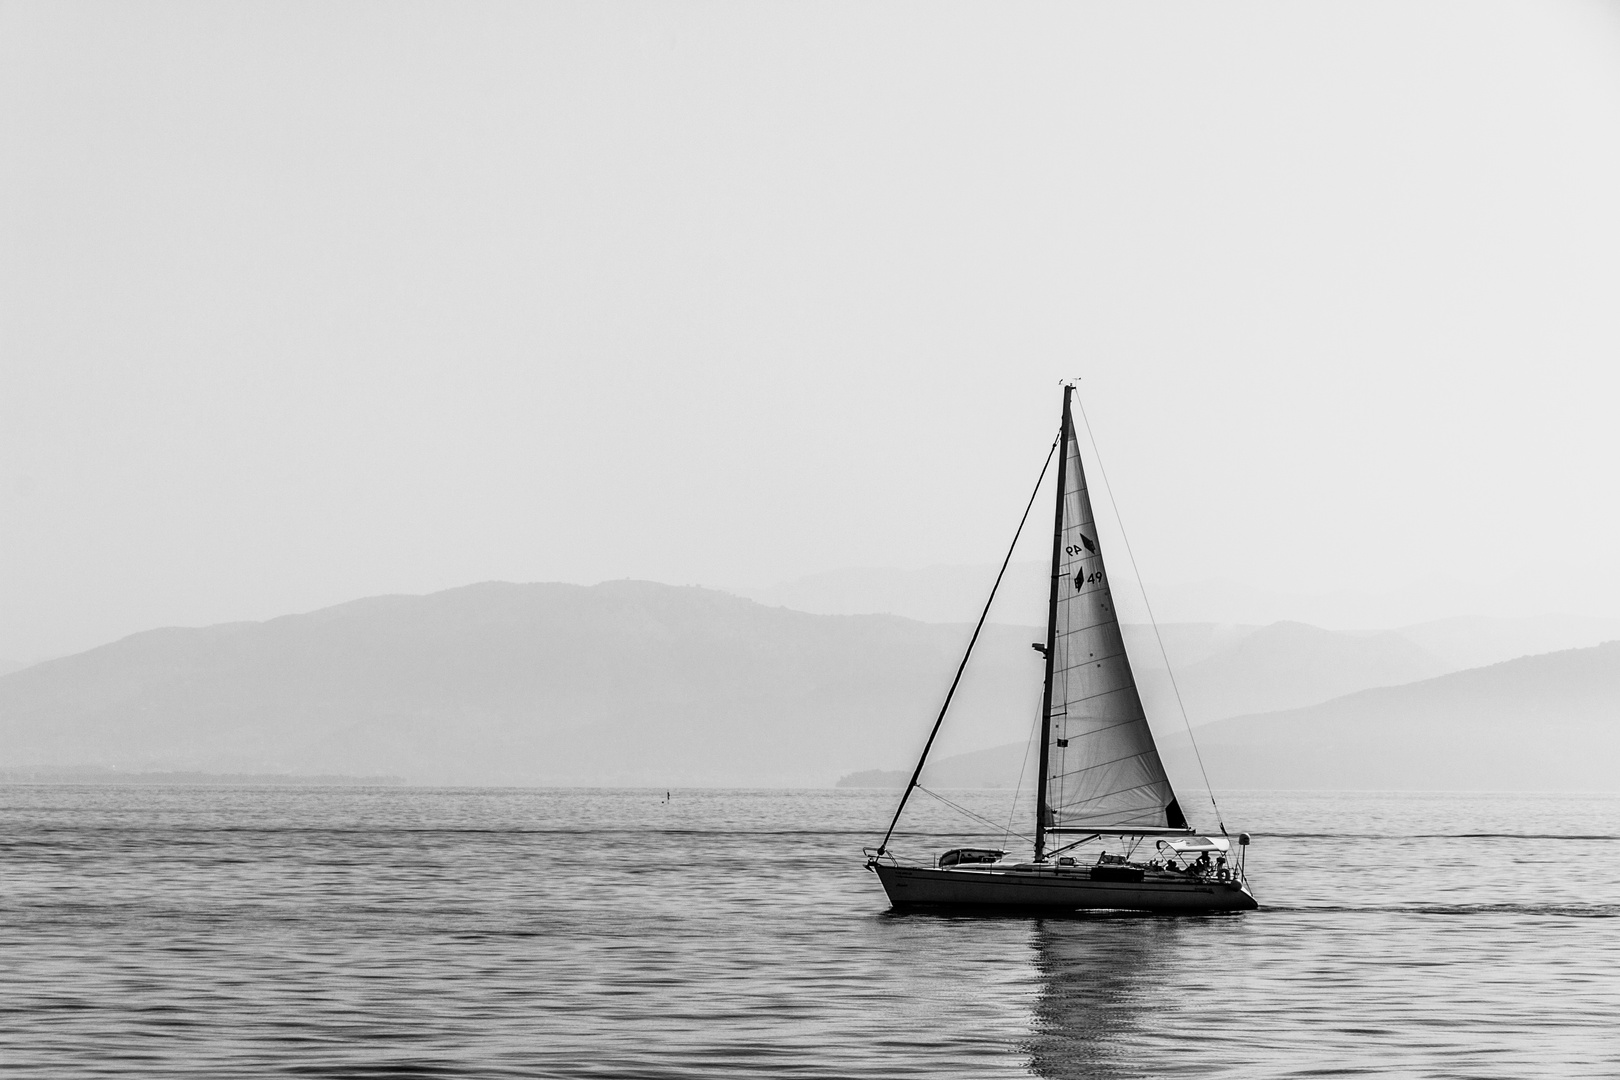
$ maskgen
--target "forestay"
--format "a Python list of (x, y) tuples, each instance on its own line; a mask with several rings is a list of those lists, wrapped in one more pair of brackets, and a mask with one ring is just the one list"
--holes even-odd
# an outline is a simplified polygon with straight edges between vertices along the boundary
[(1045, 828), (1068, 830), (1093, 826), (1183, 827), (1187, 824), (1176, 802), (1150, 731), (1125, 648), (1106, 572), (1072, 420), (1066, 402), (1063, 426), (1065, 453), (1059, 551), (1053, 560), (1057, 578), (1053, 609), (1052, 683), (1046, 728)]

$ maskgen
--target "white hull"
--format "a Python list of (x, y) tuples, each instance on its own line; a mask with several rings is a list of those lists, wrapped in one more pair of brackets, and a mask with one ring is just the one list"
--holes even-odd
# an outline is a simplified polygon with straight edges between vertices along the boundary
[(1091, 880), (1089, 867), (1045, 867), (1038, 869), (937, 869), (877, 863), (873, 866), (895, 908), (934, 907), (965, 909), (1010, 908), (1065, 910), (1098, 909), (1175, 912), (1241, 911), (1258, 908), (1257, 901), (1241, 882), (1200, 879), (1185, 875), (1153, 874), (1138, 882)]

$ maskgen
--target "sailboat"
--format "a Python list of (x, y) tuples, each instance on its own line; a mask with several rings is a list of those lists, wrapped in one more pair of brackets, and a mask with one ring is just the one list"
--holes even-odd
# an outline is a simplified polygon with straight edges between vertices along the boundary
[(1238, 834), (1236, 855), (1222, 823), (1218, 835), (1205, 835), (1189, 824), (1167, 777), (1134, 679), (1103, 558), (1071, 410), (1074, 385), (1065, 384), (1060, 431), (1014, 539), (1014, 549), (1054, 455), (1058, 464), (1046, 640), (1032, 647), (1045, 657), (1032, 855), (993, 848), (954, 848), (925, 866), (903, 863), (888, 846), (922, 771), (1012, 554), (1010, 548), (938, 717), (881, 844), (865, 850), (867, 868), (876, 873), (894, 908), (1027, 908), (1051, 910), (1108, 909), (1165, 912), (1238, 911), (1258, 907), (1244, 874), (1249, 834)]

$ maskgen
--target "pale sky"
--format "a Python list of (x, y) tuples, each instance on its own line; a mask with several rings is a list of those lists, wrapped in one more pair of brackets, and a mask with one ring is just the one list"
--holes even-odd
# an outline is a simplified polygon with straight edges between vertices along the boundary
[(152, 627), (271, 617), (382, 592), (423, 592), (481, 580), (765, 584), (841, 567), (977, 563), (998, 559), (1055, 428), (1059, 378), (1078, 375), (1145, 577), (1167, 583), (1223, 578), (1270, 590), (1460, 589), (1457, 613), (1620, 612), (1620, 7), (1610, 3), (1416, 4), (103, 3), (0, 3), (0, 656), (39, 660)]

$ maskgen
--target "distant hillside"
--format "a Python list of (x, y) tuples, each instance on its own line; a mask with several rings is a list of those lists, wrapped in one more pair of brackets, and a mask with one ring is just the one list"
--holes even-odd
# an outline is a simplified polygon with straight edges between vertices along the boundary
[[(1313, 704), (1364, 688), (1406, 683), (1452, 670), (1447, 664), (1397, 633), (1360, 634), (1329, 631), (1299, 623), (1285, 622), (1265, 627), (1218, 628), (1223, 641), (1189, 663), (1188, 624), (1164, 627), (1166, 651), (1175, 667), (1175, 683), (1191, 723), (1197, 725), (1235, 715)], [(1180, 725), (1180, 711), (1150, 627), (1126, 627), (1126, 642), (1135, 663), (1138, 681), (1149, 715), (1170, 718)]]
[[(908, 765), (922, 745), (971, 628), (926, 624), (889, 616), (830, 616), (767, 607), (716, 591), (625, 581), (595, 586), (483, 584), (425, 596), (380, 597), (264, 622), (146, 632), (83, 654), (40, 663), (0, 677), (0, 772), (85, 769), (170, 773), (397, 776), (425, 782), (692, 785), (821, 785), (857, 770)], [(1446, 664), (1402, 635), (1337, 633), (1287, 622), (1263, 628), (1177, 623), (1161, 628), (1193, 721), (1244, 714), (1210, 729), (1206, 755), (1221, 786), (1348, 783), (1349, 751), (1307, 768), (1323, 738), (1379, 728), (1380, 716), (1333, 713), (1302, 743), (1254, 715), (1285, 707), (1303, 724), (1318, 712), (1303, 707), (1373, 685), (1416, 681)], [(992, 784), (1012, 759), (1010, 785), (1038, 704), (1040, 664), (1034, 628), (989, 626), (935, 752), (939, 784)], [(1128, 645), (1178, 783), (1179, 719), (1150, 629), (1126, 627)], [(1597, 677), (1587, 671), (1560, 685), (1511, 693), (1507, 683), (1468, 700), (1481, 717), (1512, 702), (1544, 708), (1524, 724), (1567, 732), (1571, 694)], [(1387, 735), (1398, 742), (1451, 714), (1414, 710)], [(1429, 628), (1438, 648), (1458, 649), (1456, 627)], [(1522, 628), (1507, 627), (1504, 640), (1525, 640)]]
[[(927, 622), (964, 623), (977, 620), (996, 575), (995, 566), (972, 564), (904, 570), (890, 567), (838, 569), (764, 587), (735, 589), (737, 593), (763, 603), (817, 614), (892, 614)], [(1042, 562), (1014, 562), (1009, 565), (991, 614), (992, 621), (1014, 625), (1044, 624), (1050, 571)]]
[[(864, 762), (906, 758), (918, 748), (966, 642), (967, 629), (881, 616), (821, 616), (768, 608), (715, 591), (625, 581), (595, 586), (483, 584), (425, 596), (380, 597), (271, 621), (146, 632), (83, 654), (42, 663), (0, 678), (0, 770), (90, 766), (139, 771), (393, 775), (434, 782), (605, 784), (824, 784)], [(990, 628), (962, 691), (953, 736), (997, 743), (1024, 731), (1038, 699), (1039, 662), (1026, 631)]]
[[(1158, 626), (1190, 721), (1196, 725), (1240, 715), (1301, 707), (1367, 688), (1397, 685), (1528, 655), (1588, 646), (1620, 638), (1620, 620), (1551, 614), (1524, 618), (1456, 617), (1381, 631), (1325, 629), (1294, 620), (1257, 625), (1236, 622), (1164, 622)], [(764, 602), (821, 613), (883, 612), (932, 621), (967, 621), (977, 617), (995, 568), (963, 564), (906, 571), (890, 568), (840, 569), (746, 592)], [(1152, 626), (1127, 623), (1124, 632), (1141, 691), (1151, 714), (1179, 718), (1180, 710)], [(1040, 562), (1012, 563), (991, 615), (992, 621), (1035, 628), (1044, 618), (1048, 572)], [(1166, 590), (1159, 610), (1204, 609), (1255, 615), (1279, 597), (1257, 604), (1254, 592), (1232, 582), (1209, 582)], [(1135, 588), (1124, 587), (1118, 597), (1122, 611), (1143, 617)], [(1189, 606), (1175, 599), (1183, 594), (1201, 597)]]
[[(1213, 785), (1229, 789), (1620, 790), (1620, 641), (1599, 646), (1528, 657), (1396, 687), (1366, 690), (1311, 707), (1229, 719), (1197, 728), (1198, 746)], [(970, 754), (945, 756), (929, 765), (923, 782), (940, 787), (1013, 787), (1024, 764), (1027, 743), (1017, 742)], [(1183, 791), (1202, 785), (1186, 735), (1171, 722), (1156, 725), (1156, 735), (1173, 782)], [(899, 786), (910, 770), (868, 770), (843, 776), (839, 786)]]
[[(1341, 590), (1324, 593), (1292, 593), (1224, 579), (1152, 584), (1149, 590), (1158, 617), (1169, 622), (1208, 622), (1265, 625), (1284, 620), (1344, 629), (1399, 625), (1477, 606), (1482, 590), (1431, 576), (1419, 581), (1387, 584), (1379, 591)], [(885, 613), (938, 622), (961, 622), (976, 618), (996, 569), (988, 563), (915, 568), (875, 567), (833, 569), (768, 586), (736, 590), (762, 602), (825, 614)], [(1049, 575), (1048, 564), (1039, 557), (1011, 564), (991, 618), (1010, 623), (1033, 623), (1044, 618)], [(1147, 621), (1135, 584), (1121, 586), (1115, 596), (1127, 620)], [(1115, 582), (1123, 582), (1125, 566), (1114, 563)]]
[[(1286, 594), (1225, 580), (1153, 585), (1149, 588), (1176, 669), (1203, 658), (1185, 654), (1168, 637), (1171, 626), (1217, 627), (1223, 634), (1277, 624), (1336, 628), (1350, 636), (1373, 636), (1365, 627), (1397, 626), (1393, 631), (1441, 666), (1433, 674), (1482, 666), (1521, 656), (1588, 646), (1620, 638), (1620, 619), (1558, 614), (1517, 617), (1463, 616), (1408, 624), (1401, 612), (1466, 610), (1478, 602), (1475, 591), (1434, 579), (1402, 585), (1384, 593)], [(930, 622), (961, 623), (977, 619), (996, 568), (981, 564), (924, 567), (919, 569), (853, 568), (828, 571), (767, 587), (738, 589), (739, 593), (764, 603), (824, 614), (892, 614)], [(1015, 626), (1044, 624), (1049, 570), (1038, 560), (1011, 563), (990, 620)], [(1148, 623), (1136, 585), (1123, 583), (1115, 596), (1126, 622)], [(1133, 649), (1133, 658), (1148, 655)]]
[(1397, 687), (1367, 690), (1307, 708), (1228, 719), (1197, 729), (1198, 744), (1212, 778), (1225, 787), (1577, 790), (1620, 790), (1620, 641), (1597, 646), (1526, 657)]
[(1437, 658), (1451, 671), (1486, 666), (1518, 657), (1586, 647), (1620, 639), (1620, 620), (1556, 614), (1520, 618), (1458, 617), (1401, 627), (1393, 631)]

